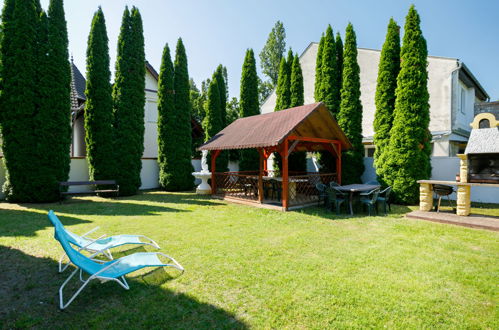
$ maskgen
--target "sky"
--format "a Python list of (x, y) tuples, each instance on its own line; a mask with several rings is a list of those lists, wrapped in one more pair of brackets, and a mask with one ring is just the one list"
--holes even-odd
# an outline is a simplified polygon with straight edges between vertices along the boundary
[[(93, 14), (101, 5), (106, 19), (111, 60), (113, 72), (116, 55), (116, 47), (122, 15), (125, 5), (139, 7), (144, 23), (146, 59), (159, 71), (163, 46), (168, 43), (173, 53), (178, 38), (182, 37), (187, 52), (190, 75), (199, 87), (202, 81), (211, 76), (219, 63), (228, 67), (229, 95), (239, 97), (239, 86), (242, 64), (246, 49), (254, 48), (259, 74), (262, 78), (258, 56), (276, 20), (281, 20), (286, 30), (286, 44), (300, 55), (310, 43), (319, 41), (321, 34), (329, 24), (344, 37), (344, 32), (348, 22), (352, 23), (356, 32), (358, 47), (381, 49), (385, 36), (388, 22), (391, 16), (403, 27), (409, 6), (414, 3), (421, 17), (423, 34), (427, 40), (429, 55), (457, 58), (463, 61), (477, 78), (493, 100), (499, 100), (499, 21), (496, 16), (499, 11), (499, 1), (489, 0), (476, 1), (470, 0), (416, 0), (412, 1), (398, 0), (331, 0), (327, 1), (267, 0), (196, 0), (64, 0), (70, 45), (69, 50), (78, 68), (85, 76), (85, 57), (87, 40)], [(49, 0), (41, 0), (42, 6), (47, 9)]]

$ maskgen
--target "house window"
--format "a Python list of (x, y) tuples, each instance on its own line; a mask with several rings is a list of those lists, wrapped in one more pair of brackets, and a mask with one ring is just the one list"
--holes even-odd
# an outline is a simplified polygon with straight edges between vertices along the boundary
[(370, 158), (374, 157), (375, 147), (374, 145), (365, 145), (365, 157)]
[(145, 116), (146, 122), (151, 123), (156, 123), (158, 118), (158, 115), (157, 104), (155, 101), (151, 100), (147, 100), (146, 105), (145, 112)]
[(461, 113), (465, 114), (466, 100), (466, 90), (463, 88), (461, 88), (460, 99), (460, 109)]

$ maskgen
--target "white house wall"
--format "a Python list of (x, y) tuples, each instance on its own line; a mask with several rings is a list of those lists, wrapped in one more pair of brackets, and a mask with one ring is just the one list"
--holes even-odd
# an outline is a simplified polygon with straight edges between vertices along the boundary
[(144, 133), (144, 149), (143, 158), (153, 158), (157, 157), (158, 153), (158, 141), (157, 123), (158, 117), (157, 98), (157, 94), (152, 92), (147, 91), (146, 94), (145, 110), (144, 117), (145, 132)]
[[(428, 59), (428, 70), (429, 74), (428, 87), (430, 95), (430, 131), (451, 131), (451, 107), (452, 73), (457, 67), (457, 60), (430, 56)], [(363, 118), (362, 133), (364, 137), (372, 137), (374, 134), (373, 125), (375, 109), (375, 96), (378, 68), (380, 57), (380, 51), (368, 49), (358, 48), (358, 61), (360, 69), (361, 91), (361, 102), (363, 106)], [(306, 104), (315, 102), (314, 98), (315, 68), (318, 44), (312, 42), (299, 59), (302, 68), (304, 81), (304, 96)], [(276, 100), (275, 90), (264, 103), (261, 108), (261, 113), (266, 113), (274, 111)], [(471, 116), (473, 112), (473, 105), (469, 106)]]
[[(459, 79), (456, 73), (453, 78), (453, 82), (454, 86), (453, 91), (453, 99), (454, 105), (453, 118), (455, 118), (454, 124), (454, 128), (458, 130), (463, 130), (467, 132), (471, 131), (470, 123), (474, 120), (474, 104), (476, 101), (475, 92), (475, 88), (469, 88), (463, 83)], [(464, 91), (465, 96), (463, 105), (462, 102), (461, 91)]]

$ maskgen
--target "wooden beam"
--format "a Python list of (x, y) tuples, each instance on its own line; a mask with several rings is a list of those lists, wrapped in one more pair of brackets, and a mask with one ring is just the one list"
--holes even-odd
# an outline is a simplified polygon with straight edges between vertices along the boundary
[(216, 167), (216, 159), (220, 153), (222, 151), (220, 150), (213, 150), (211, 156), (211, 174), (212, 172), (211, 178), (211, 182), (212, 194), (216, 194), (216, 181), (215, 177)]
[(285, 157), (288, 157), (292, 152), (300, 141), (299, 140), (295, 140), (289, 148), (288, 153), (287, 151), (287, 156)]
[(331, 144), (336, 155), (336, 156), (341, 158), (341, 155), (336, 147), (335, 143), (331, 143)]
[(308, 137), (296, 136), (292, 135), (287, 137), (287, 140), (298, 140), (310, 142), (327, 143), (336, 143), (340, 141), (336, 140), (332, 140), (320, 138)]

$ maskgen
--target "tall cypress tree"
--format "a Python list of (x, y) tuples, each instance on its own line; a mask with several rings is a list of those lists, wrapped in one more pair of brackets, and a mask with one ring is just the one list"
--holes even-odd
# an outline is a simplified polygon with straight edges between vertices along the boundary
[(117, 47), (118, 51), (116, 65), (115, 82), (113, 88), (113, 108), (114, 114), (113, 127), (115, 147), (115, 176), (120, 186), (120, 195), (126, 196), (135, 194), (141, 185), (140, 173), (142, 166), (141, 158), (143, 154), (144, 142), (145, 72), (145, 59), (143, 29), (141, 16), (139, 10), (133, 6), (131, 11), (125, 8)]
[(338, 76), (339, 74), (337, 64), (337, 59), (335, 41), (332, 28), (329, 24), (325, 32), (321, 69), (321, 97), (320, 101), (324, 102), (333, 115), (337, 114), (339, 110), (340, 100), (340, 90), (341, 86), (338, 85)]
[[(321, 101), (325, 103), (331, 113), (337, 118), (338, 110), (339, 112), (341, 87), (340, 82), (341, 71), (338, 62), (337, 48), (332, 28), (329, 24), (324, 37), (324, 43), (322, 52), (321, 75), (321, 81), (319, 94), (320, 98), (316, 101)], [(321, 168), (321, 172), (329, 173), (335, 171), (335, 164), (333, 156), (330, 152), (320, 152), (318, 155), (318, 160)]]
[(401, 65), (399, 74), (397, 78), (396, 99), (395, 103), (393, 123), (390, 133), (390, 139), (386, 159), (383, 168), (383, 173), (387, 184), (393, 186), (394, 197), (401, 203), (416, 203), (418, 199), (418, 187), (417, 180), (428, 179), (431, 175), (431, 165), (430, 160), (431, 148), (430, 144), (431, 138), (428, 128), (430, 119), (429, 112), (429, 95), (427, 85), (428, 76), (427, 69), (427, 46), (420, 27), (420, 18), (413, 4), (409, 10), (405, 23), (403, 43), (401, 50)]
[[(292, 61), (291, 70), (291, 82), (290, 86), (291, 102), (289, 106), (290, 108), (300, 106), (304, 104), (304, 93), (303, 76), (301, 67), (298, 55), (296, 54)], [(289, 171), (306, 172), (306, 152), (293, 152), (289, 157)]]
[(54, 178), (49, 179), (52, 181), (50, 193), (51, 199), (56, 200), (59, 196), (58, 181), (67, 181), (69, 176), (70, 164), (71, 128), (71, 109), (70, 98), (71, 90), (70, 86), (71, 80), (71, 73), (68, 50), (68, 37), (64, 9), (62, 0), (51, 0), (48, 9), (48, 33), (47, 40), (48, 44), (47, 69), (47, 74), (45, 86), (50, 92), (50, 97), (46, 99), (45, 109), (43, 109), (45, 119), (44, 124), (45, 131), (48, 127), (46, 125), (51, 122), (50, 132), (45, 137), (43, 155), (48, 158), (49, 164), (47, 168), (49, 172), (54, 173)]
[[(215, 136), (222, 128), (222, 122), (221, 109), (218, 76), (214, 75), (214, 76), (210, 83), (208, 90), (208, 96), (206, 108), (206, 115), (203, 121), (203, 129), (205, 133), (205, 142), (209, 140)], [(220, 171), (218, 158), (217, 157), (216, 171)]]
[(176, 176), (176, 172), (178, 160), (176, 140), (176, 124), (177, 126), (174, 98), (174, 89), (173, 82), (174, 70), (168, 45), (166, 44), (163, 51), (162, 59), (158, 84), (158, 151), (159, 181), (160, 185), (163, 189), (170, 190), (177, 190)]
[(338, 32), (337, 31), (335, 43), (336, 57), (336, 64), (337, 78), (336, 85), (339, 86), (338, 91), (338, 97), (341, 98), (342, 75), (343, 73), (343, 44), (340, 33)]
[(55, 167), (57, 160), (60, 156), (55, 152), (59, 141), (55, 138), (59, 129), (57, 119), (57, 114), (53, 114), (54, 99), (54, 95), (51, 89), (53, 83), (57, 76), (52, 76), (53, 68), (51, 65), (51, 51), (49, 43), (49, 23), (47, 15), (41, 8), (38, 2), (34, 1), (39, 17), (36, 34), (37, 41), (36, 50), (36, 74), (33, 78), (36, 84), (35, 113), (32, 119), (33, 125), (33, 129), (32, 133), (39, 141), (36, 147), (33, 151), (37, 158), (37, 175), (36, 186), (33, 186), (34, 191), (33, 198), (38, 201), (56, 201), (59, 197), (59, 187), (56, 175), (59, 168)]
[(363, 159), (364, 155), (364, 147), (362, 143), (362, 105), (360, 99), (360, 69), (357, 60), (357, 45), (355, 32), (351, 23), (349, 23), (346, 29), (344, 53), (343, 82), (341, 93), (341, 101), (340, 110), (338, 114), (338, 123), (352, 144), (352, 149), (342, 153), (342, 162), (344, 165), (342, 168), (342, 183), (346, 184), (357, 183), (361, 182), (361, 177), (363, 173), (364, 169)]
[(39, 142), (35, 132), (34, 118), (37, 110), (37, 45), (39, 13), (34, 1), (13, 1), (7, 0), (4, 4), (2, 30), (1, 60), (2, 64), (2, 92), (0, 96), (0, 105), (2, 109), (2, 147), (6, 172), (6, 181), (4, 185), (4, 192), (8, 201), (34, 202), (38, 201), (36, 187), (40, 186), (37, 153), (33, 152)]
[(98, 11), (94, 14), (90, 31), (87, 48), (86, 87), (85, 120), (84, 125), (86, 134), (85, 138), (87, 159), (89, 167), (89, 174), (91, 180), (115, 179), (113, 167), (115, 163), (113, 156), (113, 136), (112, 131), (113, 111), (112, 88), (110, 82), (111, 75), (109, 66), (110, 62), (109, 57), (108, 40), (104, 15), (100, 6)]
[(179, 38), (176, 47), (176, 53), (174, 65), (174, 89), (175, 109), (177, 122), (176, 125), (176, 140), (170, 143), (176, 143), (176, 151), (178, 167), (176, 173), (175, 184), (171, 186), (177, 190), (189, 190), (193, 188), (194, 184), (194, 177), (192, 176), (193, 168), (191, 161), (192, 156), (191, 151), (192, 136), (191, 133), (191, 115), (190, 92), (188, 69), (187, 57), (184, 45), (181, 38)]
[[(243, 63), (241, 78), (240, 95), (240, 109), (241, 113), (240, 117), (245, 117), (259, 114), (258, 89), (258, 79), (253, 49), (248, 49), (246, 52), (245, 59)], [(259, 170), (259, 155), (257, 151), (252, 149), (241, 150), (241, 160), (239, 164), (240, 171)]]
[(296, 54), (292, 61), (291, 68), (290, 98), (290, 102), (289, 107), (293, 107), (300, 106), (304, 104), (304, 91), (303, 76), (301, 67), (298, 55)]
[(224, 75), (224, 67), (221, 63), (217, 68), (213, 76), (217, 78), (220, 100), (220, 113), (222, 122), (222, 127), (225, 127), (227, 124), (227, 115), (226, 111), (227, 101), (227, 84), (225, 76), (226, 74), (226, 70)]
[(322, 98), (321, 94), (322, 74), (322, 60), (324, 44), (324, 34), (322, 34), (321, 37), (318, 47), (318, 50), (316, 58), (315, 76), (314, 93), (314, 98), (316, 102), (320, 102)]
[(290, 103), (290, 77), (289, 66), (286, 59), (283, 57), (281, 60), (279, 71), (277, 84), (276, 91), (276, 103), (274, 111), (282, 110), (288, 108)]
[(378, 74), (375, 97), (376, 109), (374, 121), (374, 144), (376, 148), (374, 155), (374, 164), (379, 181), (383, 183), (386, 183), (383, 173), (383, 166), (387, 153), (387, 149), (390, 139), (390, 131), (392, 127), (393, 115), (395, 104), (395, 92), (397, 85), (397, 79), (400, 69), (400, 36), (399, 27), (392, 17), (389, 22), (385, 41), (382, 48), (378, 70)]
[[(227, 105), (227, 95), (226, 71), (221, 63), (217, 68), (213, 75), (213, 79), (217, 79), (218, 92), (220, 101), (219, 102), (220, 109), (219, 114), (221, 122), (219, 129), (219, 131), (227, 126), (227, 113), (226, 109)], [(216, 167), (218, 172), (224, 171), (228, 170), (229, 155), (229, 151), (222, 151), (217, 158), (216, 162)], [(212, 162), (209, 162), (210, 167)]]

